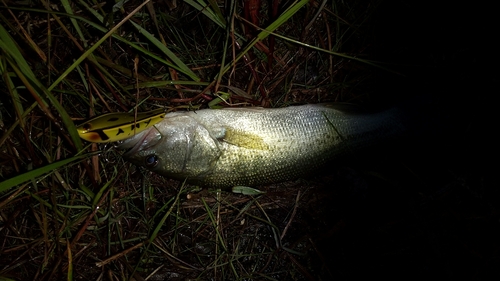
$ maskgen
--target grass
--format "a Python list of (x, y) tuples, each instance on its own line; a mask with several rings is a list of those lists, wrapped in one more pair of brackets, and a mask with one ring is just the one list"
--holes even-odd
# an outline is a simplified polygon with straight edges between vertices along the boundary
[[(476, 237), (492, 242), (499, 229), (491, 223), (497, 219), (494, 196), (488, 198), (489, 182), (477, 180), (481, 173), (461, 174), (459, 162), (435, 161), (424, 168), (415, 159), (420, 155), (355, 158), (308, 179), (261, 187), (266, 193), (238, 194), (225, 191), (205, 190), (143, 171), (125, 162), (112, 146), (85, 143), (76, 135), (75, 124), (107, 112), (147, 111), (162, 106), (178, 109), (236, 106), (278, 107), (293, 104), (341, 101), (366, 104), (396, 101), (403, 98), (391, 92), (379, 93), (380, 77), (392, 82), (416, 74), (406, 69), (412, 60), (400, 62), (380, 54), (383, 44), (377, 41), (377, 26), (384, 1), (279, 1), (247, 1), (255, 4), (255, 11), (242, 5), (240, 0), (223, 2), (214, 0), (99, 2), (85, 0), (50, 2), (3, 1), (0, 5), (0, 132), (0, 280), (318, 280), (351, 279), (369, 272), (375, 275), (391, 272), (395, 275), (422, 268), (421, 276), (436, 272), (449, 277), (462, 261), (474, 264), (465, 275), (474, 276), (493, 267), (498, 260), (498, 247), (487, 250), (485, 244), (473, 242)], [(461, 224), (487, 233), (460, 229)], [(476, 259), (467, 254), (469, 250), (482, 257)], [(443, 231), (437, 230), (441, 224), (451, 225)], [(430, 172), (439, 174), (439, 181), (431, 177)]]

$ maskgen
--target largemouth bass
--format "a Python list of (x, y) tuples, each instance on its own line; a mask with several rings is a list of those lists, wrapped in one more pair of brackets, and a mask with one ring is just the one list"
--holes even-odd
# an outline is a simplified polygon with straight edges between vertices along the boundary
[(118, 147), (127, 151), (123, 154), (125, 159), (159, 174), (172, 178), (208, 187), (223, 188), (237, 186), (254, 186), (290, 180), (305, 176), (321, 167), (336, 156), (345, 152), (354, 151), (403, 132), (408, 128), (401, 108), (394, 108), (379, 113), (365, 114), (349, 112), (336, 105), (316, 104), (274, 109), (256, 108), (239, 108), (209, 109), (187, 112), (176, 112), (166, 114), (160, 123), (122, 142)]

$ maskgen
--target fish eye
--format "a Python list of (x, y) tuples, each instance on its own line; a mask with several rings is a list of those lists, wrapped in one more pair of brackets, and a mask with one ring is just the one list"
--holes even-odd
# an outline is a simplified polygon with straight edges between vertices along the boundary
[(152, 154), (145, 157), (145, 166), (151, 168), (155, 167), (158, 163), (158, 157), (154, 154)]

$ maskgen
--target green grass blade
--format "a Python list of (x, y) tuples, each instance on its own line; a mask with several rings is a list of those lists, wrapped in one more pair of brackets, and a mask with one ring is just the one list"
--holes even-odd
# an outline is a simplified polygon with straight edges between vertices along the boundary
[[(79, 24), (78, 23), (75, 18), (71, 17), (69, 18), (74, 28), (79, 36), (81, 41), (82, 41), (84, 47), (87, 47), (87, 41), (84, 36)], [(64, 9), (68, 14), (73, 15), (73, 13), (71, 5), (69, 1), (67, 0), (61, 0), (61, 3), (64, 8)]]
[[(46, 106), (44, 97), (40, 95), (42, 91), (51, 102), (58, 112), (77, 150), (82, 150), (82, 145), (74, 124), (72, 120), (64, 108), (54, 96), (43, 85), (36, 77), (29, 65), (20, 52), (18, 46), (4, 27), (0, 24), (0, 49), (8, 55), (7, 59), (20, 78), (26, 77), (24, 81), (25, 85), (28, 89), (32, 88), (31, 94), (38, 96), (38, 99), (43, 102), (45, 106)], [(13, 59), (9, 59), (10, 56)], [(49, 114), (51, 112), (45, 112)]]
[[(216, 233), (217, 237), (220, 242), (220, 244), (224, 249), (222, 250), (227, 251), (227, 246), (224, 239), (220, 232), (220, 230), (218, 226), (217, 220), (215, 216), (215, 215), (210, 207), (204, 199), (205, 198), (201, 198), (201, 200), (209, 217), (213, 227)], [(221, 191), (216, 191), (219, 192)]]
[(279, 27), (285, 23), (296, 13), (305, 5), (310, 1), (307, 0), (302, 0), (295, 4), (291, 6), (279, 17), (273, 22), (265, 29), (258, 34), (256, 38), (255, 38), (238, 54), (236, 58), (223, 69), (222, 74), (226, 73), (228, 71), (241, 59), (246, 55), (251, 48), (260, 41), (266, 38), (274, 31)]
[(27, 181), (35, 179), (40, 176), (49, 173), (70, 163), (77, 160), (88, 157), (90, 155), (80, 155), (49, 164), (45, 166), (41, 167), (6, 180), (0, 183), (0, 193), (5, 191), (11, 188), (21, 184)]
[(145, 1), (135, 9), (115, 26), (110, 30), (100, 39), (74, 62), (67, 70), (63, 72), (60, 76), (48, 89), (49, 91), (55, 88), (69, 73), (75, 69), (77, 65), (82, 64), (83, 60), (90, 56), (105, 40), (114, 34), (116, 30), (126, 22), (146, 4), (150, 1), (148, 0)]
[(139, 25), (134, 22), (130, 22), (138, 29), (138, 31), (142, 34), (154, 45), (158, 48), (178, 67), (180, 71), (188, 76), (195, 81), (200, 81), (201, 79), (188, 67), (168, 48), (163, 44), (155, 37), (150, 33)]
[[(218, 2), (215, 0), (208, 0), (208, 1), (210, 4), (213, 15), (217, 18), (217, 20), (224, 24), (224, 26), (228, 26), (227, 25), (224, 15), (223, 15), (221, 10), (220, 10)], [(198, 0), (199, 2), (204, 4), (205, 3), (201, 0)]]
[[(99, 20), (99, 22), (103, 23), (104, 17), (97, 12), (96, 11), (96, 10), (90, 7), (85, 1), (81, 0), (79, 0), (80, 5), (84, 6), (87, 10), (89, 12), (95, 17)], [(76, 16), (75, 18), (77, 18)]]
[(336, 56), (356, 61), (376, 67), (399, 75), (399, 73), (395, 72), (392, 70), (388, 68), (382, 66), (380, 62), (379, 62), (363, 59), (356, 57), (333, 51), (327, 50), (298, 41), (282, 35), (275, 33), (271, 32), (272, 35), (293, 43), (315, 50)]
[(221, 17), (217, 16), (217, 13), (212, 10), (212, 9), (208, 7), (208, 5), (201, 0), (198, 0), (199, 3), (196, 2), (192, 0), (185, 0), (186, 4), (187, 3), (196, 9), (201, 12), (219, 26), (224, 29), (226, 28), (226, 23), (223, 17)]
[(0, 73), (3, 77), (3, 80), (7, 87), (7, 90), (10, 94), (11, 95), (15, 111), (19, 121), (19, 123), (22, 129), (25, 130), (25, 125), (24, 118), (22, 118), (22, 116), (24, 112), (23, 107), (21, 102), (21, 98), (17, 89), (8, 72), (8, 70), (6, 66), (6, 61), (4, 57), (0, 57)]
[[(185, 74), (190, 77), (197, 82), (201, 80), (195, 80), (197, 77), (195, 74), (192, 78), (192, 74), (185, 73), (186, 69), (189, 69), (189, 72), (193, 73), (188, 67), (184, 68), (181, 68), (157, 55), (150, 51), (145, 49), (136, 43), (130, 41), (121, 36), (120, 36), (115, 33), (113, 33), (104, 27), (80, 16), (63, 13), (59, 12), (42, 10), (38, 9), (30, 9), (26, 8), (21, 10), (34, 12), (54, 14), (55, 15), (64, 16), (77, 19), (108, 35), (108, 34), (112, 33), (110, 36), (130, 46), (130, 47), (151, 58), (157, 61), (175, 69)], [(86, 58), (89, 58), (90, 53), (93, 51), (106, 40), (109, 36), (105, 36), (95, 44), (88, 50), (76, 61), (51, 85), (50, 89), (53, 89), (58, 84), (79, 64)], [(20, 10), (22, 9), (10, 8), (13, 10)], [(123, 19), (120, 23), (125, 21)], [(117, 26), (115, 26), (114, 31)]]

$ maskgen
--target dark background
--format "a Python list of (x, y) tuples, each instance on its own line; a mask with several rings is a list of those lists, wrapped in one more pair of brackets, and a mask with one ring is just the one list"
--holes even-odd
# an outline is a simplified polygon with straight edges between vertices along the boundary
[(402, 100), (408, 95), (422, 95), (434, 98), (441, 114), (428, 127), (439, 124), (438, 130), (409, 142), (395, 142), (361, 155), (355, 155), (334, 169), (329, 185), (330, 211), (325, 211), (325, 218), (332, 213), (331, 226), (320, 241), (325, 253), (332, 253), (332, 268), (343, 278), (363, 277), (408, 278), (461, 278), (471, 280), (500, 277), (500, 231), (499, 218), (500, 194), (496, 180), (497, 162), (494, 144), (496, 124), (494, 116), (497, 92), (495, 88), (497, 60), (496, 38), (493, 26), (492, 7), (477, 3), (430, 1), (383, 1), (376, 14), (374, 24), (375, 51), (373, 55), (376, 60), (387, 62), (405, 76), (381, 72), (377, 73), (376, 89), (388, 100)]

